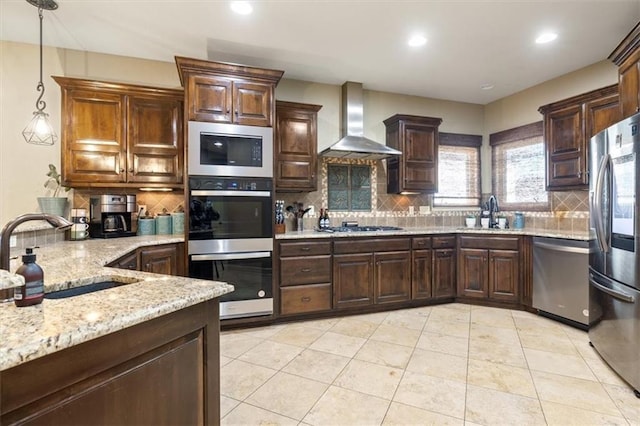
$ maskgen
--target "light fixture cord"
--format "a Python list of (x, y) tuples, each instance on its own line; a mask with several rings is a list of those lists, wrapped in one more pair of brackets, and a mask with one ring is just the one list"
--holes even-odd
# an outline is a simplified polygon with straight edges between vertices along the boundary
[(36, 108), (39, 112), (43, 112), (46, 107), (46, 102), (42, 100), (44, 95), (45, 89), (43, 82), (43, 29), (42, 31), (43, 23), (43, 10), (42, 6), (38, 6), (38, 10), (40, 26), (40, 77), (39, 82), (37, 86), (37, 90), (40, 94), (36, 102)]

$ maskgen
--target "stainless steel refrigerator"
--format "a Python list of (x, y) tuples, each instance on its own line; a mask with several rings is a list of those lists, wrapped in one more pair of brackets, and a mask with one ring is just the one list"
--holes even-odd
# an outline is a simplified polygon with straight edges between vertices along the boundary
[(634, 388), (636, 395), (640, 398), (640, 302), (640, 216), (637, 204), (637, 196), (640, 189), (640, 163), (638, 159), (640, 148), (640, 114), (636, 114), (597, 134), (590, 140), (590, 229), (595, 238), (591, 243), (589, 266), (589, 337), (597, 352), (620, 376)]

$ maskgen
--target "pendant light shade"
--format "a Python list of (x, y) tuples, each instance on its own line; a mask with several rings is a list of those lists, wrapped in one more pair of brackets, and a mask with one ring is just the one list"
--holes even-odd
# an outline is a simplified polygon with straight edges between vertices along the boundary
[(48, 119), (48, 114), (44, 112), (46, 104), (42, 99), (44, 95), (45, 89), (43, 82), (43, 49), (42, 34), (43, 10), (55, 10), (58, 6), (54, 0), (27, 0), (27, 2), (38, 8), (39, 21), (40, 25), (40, 79), (37, 86), (37, 90), (40, 94), (37, 99), (36, 104), (36, 110), (33, 114), (34, 116), (22, 133), (27, 143), (39, 145), (52, 145), (57, 141), (57, 136)]

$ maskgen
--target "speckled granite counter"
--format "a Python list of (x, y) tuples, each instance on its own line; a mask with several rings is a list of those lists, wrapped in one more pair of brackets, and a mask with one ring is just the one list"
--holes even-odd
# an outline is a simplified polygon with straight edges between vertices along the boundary
[(362, 237), (381, 236), (407, 236), (423, 234), (490, 234), (523, 235), (580, 240), (589, 240), (594, 238), (587, 232), (578, 232), (542, 229), (527, 228), (521, 229), (494, 229), (455, 227), (448, 228), (444, 227), (430, 227), (426, 228), (416, 227), (409, 227), (399, 230), (388, 231), (338, 232), (330, 233), (311, 230), (307, 230), (300, 232), (294, 231), (276, 235), (276, 239), (326, 238)]
[(233, 291), (233, 286), (222, 282), (198, 280), (183, 277), (169, 276), (105, 267), (104, 265), (139, 247), (180, 242), (182, 238), (169, 236), (135, 237), (103, 240), (67, 241), (50, 245), (37, 249), (37, 263), (44, 269), (46, 292), (96, 282), (111, 278), (126, 282), (137, 281), (130, 284), (64, 299), (54, 300), (45, 299), (42, 304), (31, 307), (18, 308), (12, 303), (0, 303), (0, 371), (19, 364), (137, 324), (205, 301)]

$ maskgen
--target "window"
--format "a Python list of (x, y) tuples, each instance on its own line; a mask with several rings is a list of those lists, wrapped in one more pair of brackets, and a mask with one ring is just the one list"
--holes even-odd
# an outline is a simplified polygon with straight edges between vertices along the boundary
[(532, 124), (519, 127), (490, 135), (490, 142), (492, 149), (493, 191), (502, 210), (549, 210), (549, 199), (548, 194), (545, 190), (545, 155), (541, 121)]
[(328, 209), (335, 211), (371, 211), (371, 167), (367, 165), (327, 164), (328, 184)]
[(479, 206), (481, 197), (480, 178), (480, 148), (482, 141), (482, 137), (477, 135), (467, 135), (439, 132), (438, 163), (438, 192), (434, 194), (433, 205), (439, 207), (450, 206), (473, 207)]

